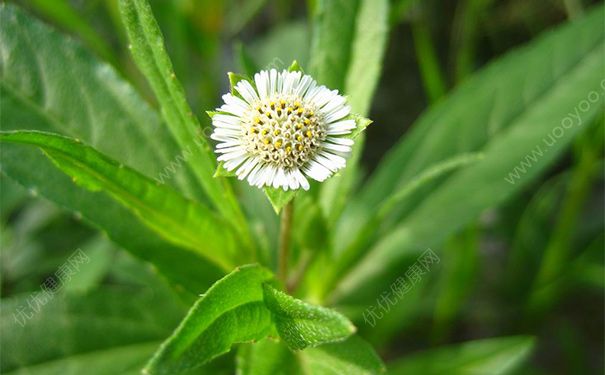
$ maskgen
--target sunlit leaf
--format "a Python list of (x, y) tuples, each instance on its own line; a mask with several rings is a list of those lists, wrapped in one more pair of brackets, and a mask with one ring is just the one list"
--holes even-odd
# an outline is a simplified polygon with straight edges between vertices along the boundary
[[(0, 44), (3, 58), (0, 73), (0, 121), (3, 130), (39, 130), (59, 133), (79, 139), (114, 159), (162, 183), (177, 187), (189, 197), (203, 200), (203, 196), (194, 184), (186, 166), (173, 162), (175, 157), (181, 154), (155, 112), (110, 66), (99, 62), (71, 38), (63, 36), (10, 4), (0, 4)], [(15, 145), (3, 144), (2, 149), (2, 173), (17, 182), (33, 195), (40, 195), (77, 214), (135, 255), (152, 263), (173, 281), (192, 291), (206, 288), (222, 273), (199, 256), (170, 244), (145, 226), (129, 211), (104, 193), (94, 193), (77, 186), (62, 172), (55, 168), (49, 160), (37, 150)]]
[(227, 224), (201, 204), (189, 201), (166, 186), (156, 184), (135, 171), (112, 160), (90, 147), (68, 138), (48, 133), (21, 131), (23, 132), (0, 132), (0, 141), (34, 145), (41, 148), (57, 166), (72, 178), (76, 184), (93, 191), (104, 190), (130, 210), (143, 222), (169, 241), (203, 255), (226, 269), (230, 269), (237, 253), (237, 243)]
[(163, 37), (147, 1), (143, 0), (120, 0), (120, 7), (121, 12), (131, 44), (130, 48), (139, 67), (146, 76), (162, 108), (162, 113), (172, 134), (183, 150), (193, 147), (196, 151), (190, 154), (189, 164), (214, 205), (218, 208), (225, 217), (232, 222), (240, 225), (236, 226), (245, 234), (246, 228), (241, 211), (230, 186), (223, 178), (214, 178), (213, 174), (216, 166), (216, 162), (207, 139), (201, 133), (200, 124), (187, 103), (183, 88), (173, 72), (172, 64), (164, 46)]
[(165, 341), (146, 367), (145, 372), (151, 374), (175, 374), (195, 368), (230, 350), (233, 344), (263, 339), (270, 333), (272, 326), (271, 315), (263, 303), (263, 283), (271, 281), (272, 277), (271, 272), (259, 266), (253, 265), (239, 268), (214, 284), (194, 305), (174, 333)]
[(311, 305), (277, 290), (269, 285), (264, 285), (265, 303), (271, 311), (279, 335), (291, 349), (298, 350), (327, 343), (342, 341), (355, 332), (355, 327), (347, 318), (333, 310), (318, 306)]

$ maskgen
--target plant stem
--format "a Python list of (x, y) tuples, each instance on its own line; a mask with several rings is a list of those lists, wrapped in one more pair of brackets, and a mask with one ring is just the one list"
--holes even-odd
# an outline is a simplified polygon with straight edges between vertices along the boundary
[(290, 242), (293, 216), (293, 199), (284, 208), (281, 215), (281, 220), (279, 244), (278, 261), (278, 278), (287, 286), (287, 272)]

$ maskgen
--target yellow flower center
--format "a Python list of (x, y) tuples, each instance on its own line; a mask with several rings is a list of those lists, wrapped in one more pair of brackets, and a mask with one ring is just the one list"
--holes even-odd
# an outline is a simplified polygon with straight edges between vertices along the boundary
[(316, 108), (311, 104), (294, 95), (283, 95), (279, 94), (265, 100), (257, 102), (247, 114), (242, 118), (242, 135), (247, 152), (260, 158), (264, 161), (284, 168), (301, 167), (315, 156), (326, 137), (326, 131), (324, 121), (316, 113)]

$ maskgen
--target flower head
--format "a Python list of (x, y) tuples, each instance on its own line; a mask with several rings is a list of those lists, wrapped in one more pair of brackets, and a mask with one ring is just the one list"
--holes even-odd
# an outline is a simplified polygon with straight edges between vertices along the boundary
[(255, 74), (253, 83), (243, 79), (234, 86), (238, 95), (228, 94), (223, 96), (224, 104), (212, 118), (214, 129), (211, 138), (219, 142), (215, 150), (227, 171), (234, 171), (240, 180), (246, 179), (251, 185), (259, 187), (270, 186), (286, 190), (309, 189), (308, 177), (321, 182), (346, 165), (346, 159), (354, 142), (347, 137), (356, 126), (355, 120), (347, 117), (351, 112), (344, 96), (339, 95), (338, 91), (319, 86), (314, 79), (297, 71), (293, 72), (285, 70), (281, 72), (272, 69)]

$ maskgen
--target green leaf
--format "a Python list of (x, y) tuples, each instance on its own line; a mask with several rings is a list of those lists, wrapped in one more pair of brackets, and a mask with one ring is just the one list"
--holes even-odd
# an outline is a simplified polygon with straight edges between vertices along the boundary
[(296, 299), (268, 285), (264, 285), (265, 302), (273, 316), (278, 333), (291, 350), (300, 350), (309, 347), (313, 347), (327, 343), (342, 341), (354, 333), (356, 329), (347, 318), (333, 310), (318, 306), (311, 305)]
[(356, 11), (360, 0), (343, 1), (339, 0), (324, 0), (317, 2), (313, 16), (313, 39), (311, 45), (311, 59), (309, 67), (311, 75), (320, 83), (332, 89), (342, 90), (345, 84), (345, 80), (351, 54), (351, 46), (355, 30)]
[(352, 114), (354, 115), (350, 115), (350, 118), (354, 119), (356, 123), (356, 126), (354, 130), (350, 134), (346, 136), (348, 138), (355, 139), (365, 131), (365, 130), (369, 125), (373, 123), (373, 121), (369, 119), (363, 117), (357, 114)]
[[(342, 280), (342, 292), (360, 300), (371, 297), (379, 286), (368, 281), (389, 280), (398, 272), (400, 257), (409, 248), (426, 248), (437, 244), (475, 218), (482, 211), (507, 199), (540, 174), (562, 153), (573, 138), (603, 107), (597, 101), (584, 111), (579, 110), (579, 104), (594, 92), (601, 93), (603, 41), (605, 36), (601, 23), (602, 7), (598, 7), (591, 14), (556, 31), (493, 64), (466, 82), (450, 96), (422, 117), (412, 132), (387, 158), (360, 197), (355, 200), (339, 225), (335, 243), (346, 246), (350, 241), (350, 233), (357, 231), (366, 220), (365, 215), (428, 164), (465, 152), (481, 150), (485, 157), (480, 161), (458, 171), (445, 180), (437, 181), (411, 197), (395, 213), (397, 226), (368, 252), (358, 267), (350, 270), (348, 280)], [(542, 155), (528, 162), (537, 148), (541, 147)], [(551, 145), (549, 137), (554, 131), (559, 137)], [(531, 164), (523, 174), (521, 162)], [(379, 269), (376, 265), (388, 265)], [(571, 128), (565, 118), (572, 122)]]
[(43, 0), (34, 0), (29, 3), (33, 7), (39, 12), (50, 19), (56, 24), (65, 29), (75, 33), (85, 41), (88, 47), (94, 49), (103, 59), (108, 60), (113, 63), (117, 63), (117, 60), (111, 49), (105, 40), (97, 34), (94, 28), (79, 14), (75, 11), (73, 6), (66, 0), (58, 0), (51, 3)]
[(389, 374), (424, 374), (428, 375), (437, 374), (492, 374), (496, 375), (511, 374), (525, 361), (533, 349), (535, 341), (532, 337), (521, 336), (472, 341), (448, 347), (435, 349), (409, 356), (401, 360), (389, 365)]
[(267, 338), (255, 343), (241, 345), (238, 350), (237, 359), (237, 375), (268, 375), (279, 374), (302, 375), (303, 373), (301, 368), (294, 353), (289, 350), (288, 347), (277, 341)]
[[(41, 292), (27, 296), (3, 299), (0, 314), (0, 340), (3, 350), (0, 366), (1, 373), (56, 374), (113, 374), (140, 370), (153, 350), (177, 322), (184, 312), (184, 306), (157, 279), (155, 284), (149, 284), (142, 288), (113, 287), (88, 293), (84, 295), (64, 295), (56, 292), (46, 299)], [(31, 317), (22, 321), (21, 312)]]
[(90, 147), (68, 138), (47, 133), (22, 131), (24, 132), (0, 132), (0, 140), (6, 142), (20, 143), (38, 146), (48, 155), (58, 167), (73, 178), (75, 183), (83, 186), (90, 190), (103, 190), (134, 212), (140, 220), (172, 243), (200, 253), (218, 265), (227, 268), (233, 264), (236, 251), (236, 240), (229, 231), (227, 224), (202, 205), (188, 200), (164, 185), (157, 185), (137, 172), (112, 160)]
[[(140, 172), (161, 182), (178, 187), (192, 198), (203, 198), (190, 176), (188, 169), (172, 162), (175, 156), (181, 154), (155, 112), (136, 93), (109, 65), (100, 63), (71, 38), (61, 35), (10, 4), (0, 4), (0, 45), (5, 56), (0, 71), (0, 122), (3, 130), (19, 130), (26, 126), (32, 129), (59, 133), (80, 139), (112, 158), (135, 168)], [(2, 148), (2, 178), (10, 177), (33, 195), (40, 195), (74, 212), (106, 234), (114, 241), (140, 258), (153, 263), (159, 270), (173, 281), (194, 292), (205, 289), (221, 275), (221, 271), (198, 255), (170, 244), (145, 226), (129, 211), (103, 193), (94, 193), (76, 186), (66, 175), (54, 167), (46, 157), (36, 150), (16, 145), (4, 144)]]
[(384, 367), (380, 359), (371, 346), (358, 337), (354, 336), (343, 342), (328, 344), (315, 348), (310, 348), (293, 353), (284, 344), (266, 339), (262, 340), (257, 343), (243, 345), (240, 349), (238, 355), (238, 374), (245, 375), (271, 375), (279, 373), (298, 375), (374, 375), (384, 372)]
[(333, 375), (345, 374), (356, 375), (362, 375), (379, 374), (384, 372), (384, 366), (382, 362), (371, 346), (363, 340), (356, 336), (352, 336), (344, 342), (332, 344), (324, 345), (320, 347), (308, 349), (302, 352), (305, 364), (309, 369), (309, 374)]
[(3, 63), (0, 73), (0, 103), (3, 109), (0, 115), (3, 130), (21, 130), (25, 125), (31, 129), (54, 132), (80, 139), (111, 157), (136, 169), (148, 176), (179, 187), (191, 197), (197, 197), (197, 192), (184, 167), (180, 168), (162, 178), (170, 162), (180, 152), (153, 109), (139, 97), (136, 93), (109, 65), (100, 63), (71, 38), (59, 34), (12, 5), (2, 4), (0, 8), (0, 43), (7, 58)]
[(81, 249), (90, 260), (80, 267), (80, 271), (71, 278), (70, 282), (65, 285), (64, 290), (67, 292), (85, 293), (97, 289), (103, 279), (107, 274), (112, 264), (116, 249), (116, 246), (103, 236), (97, 235), (82, 245)]
[[(388, 36), (388, 24), (389, 0), (360, 0), (356, 13), (352, 14), (347, 12), (330, 14), (316, 20), (320, 28), (326, 28), (326, 33), (330, 33), (329, 28), (334, 28), (333, 33), (339, 37), (339, 43), (343, 43), (341, 38), (349, 35), (348, 33), (341, 34), (340, 26), (349, 22), (354, 23), (354, 36), (350, 34), (352, 49), (327, 47), (333, 51), (317, 51), (317, 61), (321, 61), (323, 54), (333, 53), (338, 54), (350, 64), (341, 67), (347, 73), (343, 83), (345, 93), (349, 95), (348, 100), (353, 112), (363, 116), (367, 116), (375, 90), (379, 80)], [(321, 204), (328, 221), (332, 225), (339, 216), (349, 200), (355, 182), (359, 180), (360, 171), (358, 165), (363, 148), (364, 140), (363, 136), (357, 139), (352, 155), (347, 162), (347, 168), (338, 175), (322, 184), (320, 196)], [(354, 139), (369, 124), (361, 125), (358, 121), (358, 126), (354, 133)], [(327, 0), (325, 7), (336, 6), (337, 1)], [(340, 18), (348, 15), (356, 19), (341, 22)], [(347, 5), (354, 9), (357, 2), (348, 1)], [(326, 41), (316, 40), (315, 44), (320, 44)], [(331, 18), (339, 18), (336, 22)], [(319, 75), (317, 79), (325, 79)]]
[(149, 5), (146, 0), (120, 0), (120, 9), (130, 42), (130, 48), (136, 63), (147, 78), (162, 108), (162, 113), (171, 132), (183, 150), (193, 147), (201, 148), (201, 152), (192, 153), (189, 163), (201, 184), (213, 203), (228, 220), (235, 224), (245, 236), (247, 227), (242, 213), (229, 184), (222, 178), (213, 178), (216, 162), (210, 146), (205, 137), (200, 134), (201, 129), (200, 124), (187, 103), (183, 89), (176, 77), (169, 57), (166, 52), (163, 41), (163, 37)]
[[(249, 81), (252, 84), (254, 84), (249, 77), (245, 76), (246, 75), (230, 72), (228, 72), (229, 83), (230, 85), (230, 90), (233, 95), (240, 96), (240, 95), (235, 89), (235, 85), (236, 87), (237, 83), (243, 80)], [(212, 116), (211, 117), (216, 113), (212, 112)]]
[(436, 179), (441, 178), (452, 171), (483, 159), (483, 154), (479, 153), (471, 153), (469, 154), (461, 154), (430, 167), (395, 192), (367, 215), (366, 224), (355, 236), (350, 246), (341, 252), (339, 261), (331, 270), (323, 284), (324, 290), (330, 290), (333, 285), (332, 283), (339, 280), (342, 275), (364, 254), (364, 250), (378, 237), (378, 230), (381, 224), (387, 219), (389, 214), (399, 205), (424, 186)]
[(349, 96), (349, 102), (353, 111), (363, 116), (367, 116), (379, 80), (389, 32), (388, 22), (389, 6), (389, 0), (359, 0), (360, 3), (355, 22), (355, 32), (345, 84), (345, 91)]
[(174, 333), (165, 341), (146, 367), (145, 371), (150, 374), (173, 374), (197, 367), (221, 354), (228, 352), (233, 344), (261, 339), (267, 336), (272, 328), (271, 315), (263, 303), (263, 283), (271, 281), (273, 277), (270, 271), (256, 265), (240, 267), (213, 285), (194, 305)]
[(234, 170), (232, 171), (228, 171), (228, 170), (224, 168), (224, 162), (219, 162), (215, 171), (214, 176), (215, 177), (232, 177), (236, 176), (236, 174)]
[(291, 64), (287, 70), (290, 72), (296, 72), (296, 71), (300, 72), (304, 74), (304, 70), (302, 68), (299, 64), (297, 60), (294, 60)]
[(292, 201), (297, 194), (298, 190), (290, 190), (286, 191), (280, 188), (274, 188), (269, 186), (263, 189), (273, 208), (276, 214), (279, 214), (282, 209), (291, 201)]

